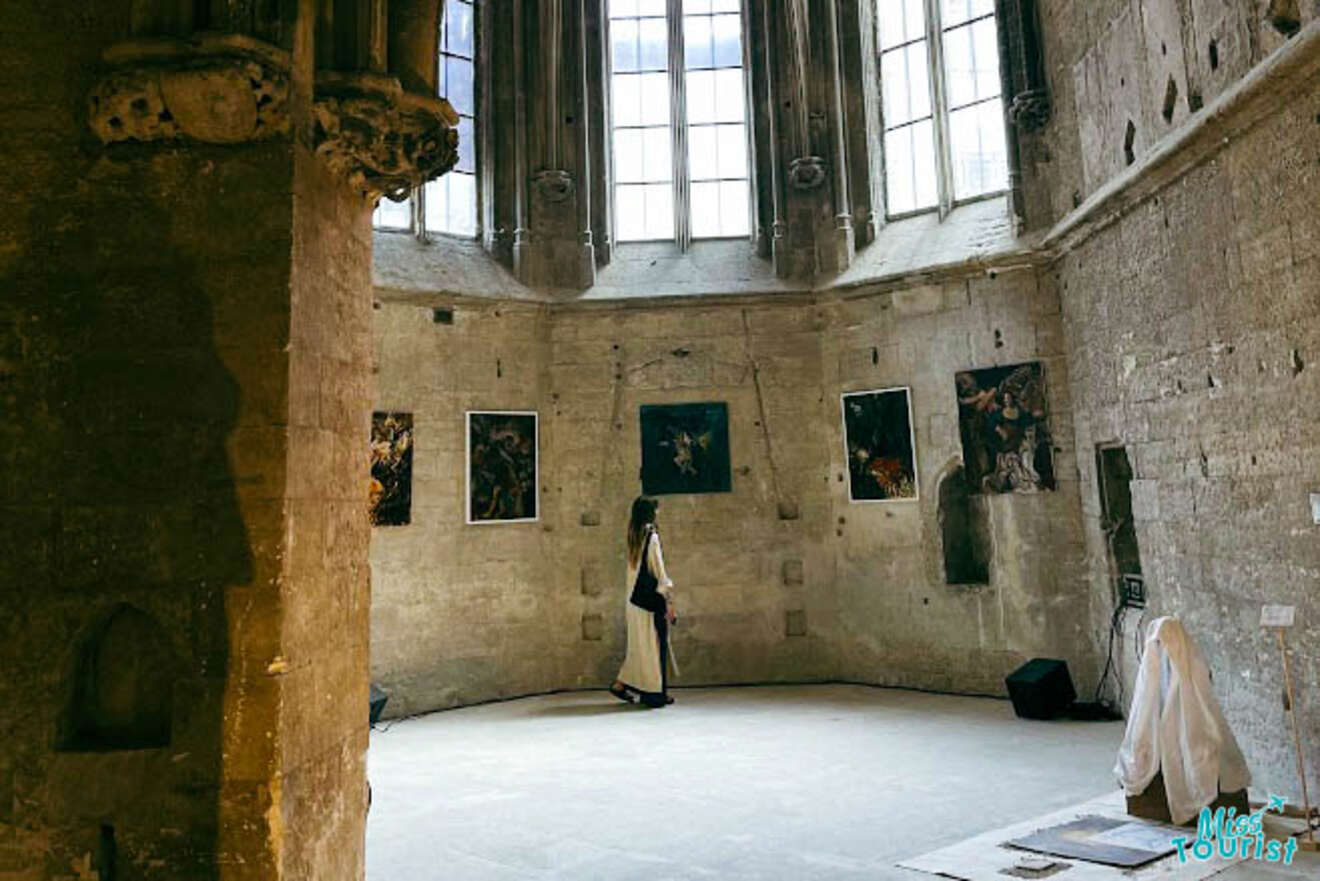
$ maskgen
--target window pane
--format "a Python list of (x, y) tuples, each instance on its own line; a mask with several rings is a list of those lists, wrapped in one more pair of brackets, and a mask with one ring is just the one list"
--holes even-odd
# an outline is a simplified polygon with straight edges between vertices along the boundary
[(615, 238), (619, 241), (633, 241), (645, 238), (644, 207), (645, 198), (643, 185), (617, 185), (615, 189)]
[(670, 96), (668, 75), (664, 73), (650, 73), (640, 75), (639, 116), (642, 125), (667, 125), (669, 121), (670, 103)]
[(611, 22), (609, 26), (612, 50), (611, 56), (613, 69), (616, 73), (633, 72), (638, 71), (638, 48), (637, 44), (638, 24), (635, 20), (621, 20)]
[(697, 124), (713, 122), (715, 118), (715, 71), (691, 71), (686, 74), (686, 90), (688, 123)]
[(878, 9), (882, 49), (887, 49), (898, 45), (925, 37), (925, 21), (924, 0), (878, 0)]
[(637, 15), (644, 16), (664, 17), (666, 13), (666, 0), (637, 0)]
[(638, 24), (640, 63), (640, 69), (651, 71), (667, 70), (668, 37), (665, 19), (641, 19)]
[(691, 180), (695, 181), (716, 179), (719, 175), (718, 144), (715, 126), (706, 125), (702, 126), (689, 126), (688, 134), (689, 172)]
[(670, 182), (673, 177), (672, 154), (672, 139), (668, 126), (660, 128), (642, 129), (642, 179), (649, 182)]
[(460, 118), (458, 129), (459, 140), (458, 145), (458, 161), (455, 168), (460, 171), (471, 173), (475, 172), (475, 162), (476, 146), (474, 128), (474, 121), (472, 117), (464, 116)]
[(714, 72), (715, 90), (715, 120), (723, 122), (743, 122), (745, 118), (744, 104), (745, 98), (742, 69), (738, 68), (718, 70)]
[(692, 234), (694, 238), (706, 238), (715, 237), (720, 234), (719, 212), (719, 185), (715, 182), (693, 183), (690, 189)]
[(1000, 94), (999, 79), (997, 35), (994, 19), (986, 19), (969, 26), (965, 26), (948, 31), (944, 34), (945, 62), (948, 80), (948, 98), (951, 109)]
[(449, 225), (446, 232), (463, 235), (476, 235), (476, 219), (475, 176), (470, 174), (452, 173), (446, 176), (449, 185), (448, 204)]
[(741, 32), (741, 15), (734, 14), (713, 16), (714, 64), (718, 67), (737, 67), (742, 65)]
[(684, 0), (683, 5), (683, 12), (686, 14), (702, 14), (711, 12), (711, 4), (710, 0)]
[(647, 239), (669, 239), (674, 237), (673, 206), (673, 189), (670, 183), (650, 184), (645, 186), (645, 234)]
[(998, 98), (953, 112), (950, 116), (951, 157), (955, 183), (955, 199), (965, 199), (1002, 190), (1007, 187), (1007, 168), (1002, 104)]
[(611, 18), (630, 17), (637, 15), (637, 0), (608, 0), (608, 13)]
[(701, 68), (711, 68), (714, 64), (714, 56), (711, 27), (712, 17), (688, 15), (684, 17), (684, 36), (685, 68), (689, 70)]
[(612, 76), (612, 93), (613, 125), (618, 126), (640, 125), (641, 121), (640, 105), (641, 101), (640, 92), (641, 76), (633, 74), (624, 74)]
[(445, 7), (444, 38), (443, 51), (471, 58), (473, 54), (473, 8), (471, 4), (455, 0), (448, 0)]
[(720, 236), (734, 236), (747, 235), (749, 231), (748, 182), (744, 180), (724, 181), (719, 182)]
[(941, 19), (943, 26), (947, 28), (960, 24), (974, 18), (992, 14), (994, 10), (994, 0), (943, 0)]
[(748, 147), (744, 125), (718, 125), (718, 176), (724, 179), (748, 177), (747, 160)]
[(426, 230), (436, 232), (448, 230), (448, 183), (451, 172), (439, 179), (425, 183), (424, 215), (423, 220)]
[(411, 228), (411, 198), (406, 199), (402, 202), (395, 202), (382, 196), (373, 215), (373, 226), (378, 229), (397, 230), (407, 230)]
[(891, 128), (913, 120), (929, 116), (931, 112), (927, 44), (924, 41), (882, 54), (882, 86), (886, 127)]
[(472, 62), (462, 58), (447, 57), (445, 61), (446, 73), (446, 92), (445, 96), (456, 112), (468, 115), (474, 114)]
[(885, 134), (886, 186), (889, 215), (901, 214), (934, 206), (937, 202), (937, 191), (932, 120), (926, 120)]
[(622, 129), (614, 132), (613, 142), (614, 152), (614, 172), (615, 180), (621, 183), (639, 182), (643, 180), (642, 163), (642, 129)]
[(741, 6), (740, 0), (712, 0), (711, 9), (713, 13), (730, 12), (741, 12)]

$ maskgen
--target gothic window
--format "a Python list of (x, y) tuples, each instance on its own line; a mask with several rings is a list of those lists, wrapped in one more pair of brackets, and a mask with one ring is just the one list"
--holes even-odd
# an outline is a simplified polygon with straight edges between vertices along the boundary
[(469, 237), (477, 236), (476, 121), (476, 54), (478, 43), (475, 3), (470, 0), (446, 0), (441, 29), (437, 79), (438, 93), (447, 99), (460, 117), (458, 161), (453, 169), (438, 179), (427, 183), (404, 202), (398, 203), (382, 198), (373, 216), (373, 225), (378, 229), (417, 232), (421, 234), (440, 233)]
[(937, 208), (943, 213), (956, 204), (1000, 193), (1007, 188), (1007, 155), (1000, 80), (998, 42), (994, 0), (878, 0), (887, 210), (890, 218)]
[(607, 0), (610, 51), (612, 194), (616, 242), (670, 240), (684, 247), (693, 239), (747, 237), (750, 232), (750, 180), (742, 5), (740, 0)]

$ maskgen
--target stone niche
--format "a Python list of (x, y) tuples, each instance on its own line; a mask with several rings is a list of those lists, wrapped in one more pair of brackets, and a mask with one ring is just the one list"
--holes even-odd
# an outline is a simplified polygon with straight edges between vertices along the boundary
[(177, 665), (166, 633), (151, 615), (124, 603), (114, 608), (89, 632), (76, 657), (70, 699), (59, 747), (65, 751), (100, 751), (150, 749), (169, 745), (171, 737), (174, 687)]

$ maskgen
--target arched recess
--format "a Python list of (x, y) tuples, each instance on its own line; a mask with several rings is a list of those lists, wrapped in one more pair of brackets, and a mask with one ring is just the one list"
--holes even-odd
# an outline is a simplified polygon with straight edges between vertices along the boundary
[(60, 748), (69, 751), (96, 751), (158, 748), (170, 744), (177, 665), (166, 633), (153, 617), (132, 605), (120, 604), (110, 611), (99, 625), (93, 627), (80, 647), (74, 667), (70, 701)]
[(943, 571), (946, 585), (988, 585), (992, 550), (989, 518), (984, 499), (971, 493), (962, 463), (958, 462), (947, 468), (938, 483), (938, 522), (941, 540)]

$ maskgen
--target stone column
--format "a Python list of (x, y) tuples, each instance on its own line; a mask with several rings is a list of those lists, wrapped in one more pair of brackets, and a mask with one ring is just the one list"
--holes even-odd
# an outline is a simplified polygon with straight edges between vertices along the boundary
[[(257, 33), (289, 36), (287, 45), (266, 44), (247, 34), (113, 43), (130, 29), (125, 4), (83, 8), (22, 1), (11, 13), (0, 43), (15, 80), (2, 103), (8, 141), (0, 178), (14, 207), (0, 221), (0, 368), (9, 410), (0, 512), (8, 541), (0, 606), (4, 624), (0, 820), (5, 869), (26, 878), (359, 879), (363, 871), (368, 605), (365, 475), (369, 412), (370, 214), (379, 192), (413, 184), (452, 165), (451, 117), (440, 101), (407, 94), (387, 76), (327, 81), (318, 98), (312, 76), (314, 10), (305, 2), (295, 22), (275, 22)], [(112, 633), (125, 619), (154, 647), (148, 656)]]

